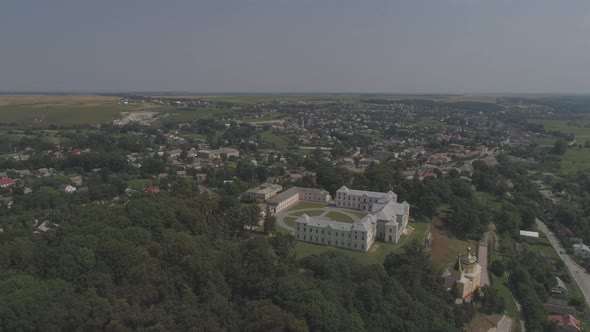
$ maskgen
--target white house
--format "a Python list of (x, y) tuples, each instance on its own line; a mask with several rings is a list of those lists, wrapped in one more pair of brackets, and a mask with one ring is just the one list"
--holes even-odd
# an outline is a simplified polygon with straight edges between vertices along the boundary
[(590, 257), (590, 249), (587, 245), (583, 244), (574, 244), (573, 247), (574, 255), (583, 259), (589, 259)]
[(566, 285), (563, 281), (563, 280), (556, 276), (552, 276), (549, 280), (549, 282), (548, 282), (551, 295), (561, 297), (567, 297), (567, 294), (568, 290)]
[(76, 191), (77, 190), (74, 186), (70, 185), (61, 185), (59, 189), (64, 192), (68, 193), (72, 193)]

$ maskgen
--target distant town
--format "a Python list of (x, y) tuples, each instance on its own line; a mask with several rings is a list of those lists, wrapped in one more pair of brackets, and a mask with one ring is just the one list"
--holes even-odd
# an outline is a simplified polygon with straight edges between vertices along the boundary
[[(1, 267), (18, 271), (34, 271), (35, 278), (59, 278), (75, 284), (89, 270), (100, 280), (85, 280), (87, 291), (100, 298), (115, 297), (116, 290), (104, 288), (151, 281), (137, 281), (139, 269), (153, 269), (140, 264), (147, 257), (200, 276), (191, 287), (214, 287), (207, 278), (223, 278), (234, 287), (235, 278), (242, 278), (239, 288), (227, 290), (235, 296), (268, 299), (264, 287), (277, 287), (283, 275), (295, 276), (301, 268), (318, 279), (336, 277), (322, 268), (343, 258), (365, 267), (376, 263), (394, 278), (414, 279), (442, 291), (437, 299), (461, 311), (460, 327), (473, 331), (532, 331), (552, 327), (562, 331), (581, 331), (590, 326), (587, 314), (590, 301), (590, 222), (588, 209), (590, 182), (590, 119), (585, 112), (590, 100), (540, 97), (341, 95), (298, 96), (262, 95), (215, 96), (129, 95), (79, 97), (69, 111), (43, 114), (11, 97), (10, 103), (0, 104), (2, 138), (0, 142), (0, 221)], [(202, 276), (209, 263), (192, 261), (197, 255), (224, 255), (230, 265), (240, 252), (259, 267), (215, 265), (218, 275)], [(79, 267), (46, 266), (41, 263), (52, 251), (68, 253)], [(137, 303), (161, 303), (147, 297)], [(321, 329), (306, 319), (308, 329)], [(419, 287), (405, 280), (404, 288)], [(178, 281), (179, 290), (191, 282)], [(123, 250), (131, 256), (117, 257)], [(171, 323), (166, 328), (182, 328)]]

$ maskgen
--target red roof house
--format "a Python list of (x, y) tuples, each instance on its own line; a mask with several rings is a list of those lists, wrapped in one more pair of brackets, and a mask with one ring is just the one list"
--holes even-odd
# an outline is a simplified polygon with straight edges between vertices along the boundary
[(8, 187), (12, 185), (15, 183), (13, 179), (9, 178), (0, 178), (0, 187), (4, 188)]
[(435, 177), (436, 179), (437, 175), (435, 173), (427, 172), (423, 172), (421, 175), (422, 178)]
[(558, 231), (560, 235), (569, 236), (574, 236), (574, 233), (568, 228), (565, 226), (561, 225), (558, 227)]
[(580, 325), (580, 321), (575, 318), (574, 316), (570, 315), (549, 315), (548, 320), (556, 323), (560, 331), (565, 331), (578, 332), (583, 330)]
[(80, 155), (81, 153), (81, 149), (77, 148), (71, 150), (72, 154), (76, 155)]
[(160, 192), (160, 190), (158, 186), (150, 186), (146, 188), (146, 192), (151, 193), (156, 193)]

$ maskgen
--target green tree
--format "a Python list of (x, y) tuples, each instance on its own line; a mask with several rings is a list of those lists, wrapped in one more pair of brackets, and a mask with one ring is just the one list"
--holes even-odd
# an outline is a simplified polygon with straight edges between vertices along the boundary
[(264, 220), (264, 233), (267, 234), (271, 234), (275, 232), (276, 228), (276, 218), (271, 211), (270, 207), (268, 206), (267, 206), (265, 211)]
[(494, 260), (491, 265), (490, 269), (496, 276), (500, 277), (504, 274), (505, 270), (505, 266), (504, 265), (501, 261), (497, 260)]
[(551, 153), (559, 155), (564, 155), (567, 150), (568, 144), (566, 140), (562, 138), (560, 138), (556, 140), (552, 149), (551, 148)]
[(484, 295), (483, 302), (483, 309), (486, 313), (490, 314), (495, 313), (504, 313), (505, 307), (504, 298), (500, 295), (497, 289), (489, 286), (485, 286), (481, 289)]

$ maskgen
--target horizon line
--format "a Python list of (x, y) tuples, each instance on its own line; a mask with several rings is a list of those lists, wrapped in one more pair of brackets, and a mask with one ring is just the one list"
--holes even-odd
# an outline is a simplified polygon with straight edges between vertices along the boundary
[(108, 95), (133, 94), (144, 95), (175, 95), (179, 96), (188, 95), (280, 95), (374, 95), (407, 96), (505, 96), (528, 95), (590, 95), (590, 92), (409, 92), (405, 93), (397, 92), (332, 92), (327, 91), (307, 92), (266, 92), (262, 91), (258, 92), (239, 92), (235, 91), (231, 92), (214, 91), (208, 92), (172, 91), (153, 91), (145, 90), (127, 91), (123, 90), (115, 91), (86, 90), (74, 91), (44, 90), (40, 91), (28, 90), (20, 91), (0, 91), (0, 95), (20, 94), (25, 95), (78, 95), (85, 94)]

